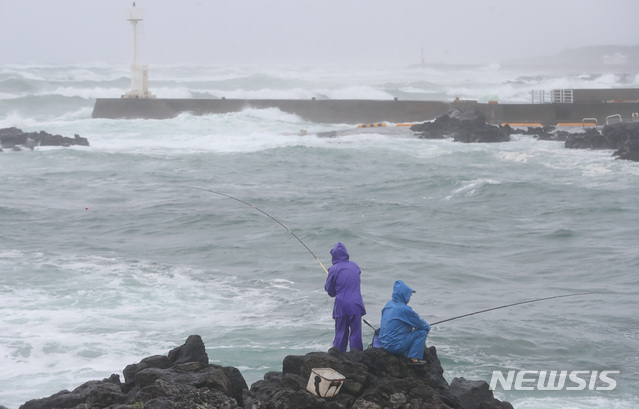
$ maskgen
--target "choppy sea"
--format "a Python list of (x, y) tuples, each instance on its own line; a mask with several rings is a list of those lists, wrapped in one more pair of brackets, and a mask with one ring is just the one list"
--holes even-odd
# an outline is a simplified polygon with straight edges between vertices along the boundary
[[(328, 267), (330, 247), (341, 240), (362, 270), (362, 289), (370, 323), (377, 324), (395, 280), (401, 279), (417, 290), (410, 305), (430, 322), (526, 300), (575, 293), (595, 293), (509, 307), (443, 323), (432, 328), (427, 344), (436, 347), (449, 382), (456, 376), (490, 381), (493, 371), (617, 371), (614, 390), (496, 390), (496, 396), (522, 408), (635, 408), (639, 406), (639, 163), (615, 160), (609, 151), (567, 150), (563, 144), (515, 134), (507, 144), (466, 144), (369, 131), (322, 139), (317, 132), (351, 129), (352, 125), (311, 123), (275, 109), (206, 116), (181, 115), (170, 120), (111, 120), (90, 118), (96, 97), (118, 97), (130, 88), (128, 67), (91, 64), (66, 66), (0, 65), (0, 126), (89, 138), (90, 147), (37, 147), (34, 151), (0, 152), (0, 405), (16, 409), (24, 402), (111, 375), (149, 355), (165, 354), (192, 334), (201, 334), (212, 363), (239, 368), (249, 385), (269, 371), (279, 371), (285, 356), (329, 349), (333, 337), (332, 301), (323, 290), (325, 274), (310, 252)], [(150, 68), (150, 90), (159, 98), (258, 98), (467, 99), (528, 102), (532, 89), (639, 87), (639, 75), (629, 74), (513, 69), (498, 66), (442, 68), (380, 66), (208, 67), (182, 65)], [(268, 217), (241, 202), (193, 187), (220, 192), (248, 202), (281, 222), (309, 248)], [(373, 330), (364, 326), (364, 343), (369, 344)]]

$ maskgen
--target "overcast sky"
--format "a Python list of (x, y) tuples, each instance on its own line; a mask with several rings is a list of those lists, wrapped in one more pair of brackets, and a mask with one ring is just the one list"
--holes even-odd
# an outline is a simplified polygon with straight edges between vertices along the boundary
[[(145, 19), (138, 27), (140, 60), (149, 64), (285, 64), (396, 62), (400, 64), (420, 63), (423, 48), (426, 61), (448, 63), (471, 62), (488, 63), (530, 56), (553, 55), (568, 47), (610, 44), (639, 45), (639, 0), (295, 0), (136, 0), (136, 7), (144, 9)], [(0, 63), (45, 63), (62, 64), (96, 62), (126, 64), (131, 62), (131, 24), (125, 19), (132, 2), (123, 0), (0, 0)]]

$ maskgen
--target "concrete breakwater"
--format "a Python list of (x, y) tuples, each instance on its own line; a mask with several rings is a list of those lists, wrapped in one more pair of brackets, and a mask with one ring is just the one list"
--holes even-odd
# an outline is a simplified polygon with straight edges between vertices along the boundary
[(141, 118), (148, 119), (167, 119), (175, 117), (182, 113), (197, 115), (219, 114), (237, 112), (247, 109), (261, 109), (276, 108), (284, 112), (296, 115), (306, 121), (320, 123), (333, 123), (356, 124), (379, 122), (399, 123), (428, 121), (437, 118), (453, 108), (479, 110), (490, 124), (513, 123), (530, 123), (544, 125), (555, 125), (564, 123), (581, 124), (584, 119), (594, 118), (599, 125), (606, 124), (606, 117), (617, 116), (623, 120), (629, 120), (639, 112), (639, 89), (607, 89), (603, 90), (571, 90), (571, 102), (535, 103), (481, 103), (477, 101), (454, 100), (450, 102), (440, 101), (376, 100), (335, 100), (251, 99), (149, 99), (99, 98), (95, 101), (92, 118), (129, 119)]
[(190, 113), (194, 115), (220, 114), (241, 111), (247, 109), (263, 109), (276, 108), (284, 112), (296, 115), (306, 121), (320, 123), (344, 123), (351, 124), (387, 121), (396, 123), (418, 121), (439, 116), (447, 112), (451, 104), (437, 101), (393, 101), (371, 100), (301, 100), (267, 99), (254, 100), (242, 99), (101, 99), (96, 100), (92, 118), (125, 118), (168, 119), (183, 113)]

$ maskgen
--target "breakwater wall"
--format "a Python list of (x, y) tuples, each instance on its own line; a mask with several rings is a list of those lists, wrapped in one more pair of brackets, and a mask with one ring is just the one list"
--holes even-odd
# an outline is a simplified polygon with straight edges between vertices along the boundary
[(639, 102), (618, 102), (596, 101), (565, 103), (512, 104), (482, 103), (456, 100), (451, 102), (435, 101), (363, 100), (302, 100), (268, 99), (251, 100), (245, 99), (148, 99), (98, 98), (95, 103), (92, 118), (129, 119), (139, 118), (150, 119), (166, 119), (175, 117), (182, 113), (197, 115), (219, 114), (237, 112), (247, 109), (261, 109), (276, 108), (284, 112), (296, 115), (306, 121), (320, 123), (331, 123), (358, 124), (380, 122), (404, 123), (409, 122), (421, 122), (434, 119), (444, 114), (452, 108), (469, 109), (476, 109), (485, 115), (487, 122), (494, 124), (509, 123), (534, 123), (544, 125), (555, 125), (563, 123), (581, 123), (584, 118), (596, 118), (599, 125), (605, 124), (606, 116), (619, 115), (624, 120), (630, 120), (634, 114), (639, 112)]
[(451, 104), (435, 101), (396, 101), (368, 100), (301, 100), (267, 99), (254, 100), (238, 99), (107, 99), (99, 98), (96, 101), (93, 113), (93, 118), (135, 118), (164, 119), (171, 118), (186, 112), (197, 115), (219, 114), (242, 111), (248, 109), (261, 109), (276, 108), (284, 112), (294, 114), (307, 121), (321, 123), (345, 123), (352, 124), (387, 121), (398, 123), (425, 120), (442, 115), (449, 110)]

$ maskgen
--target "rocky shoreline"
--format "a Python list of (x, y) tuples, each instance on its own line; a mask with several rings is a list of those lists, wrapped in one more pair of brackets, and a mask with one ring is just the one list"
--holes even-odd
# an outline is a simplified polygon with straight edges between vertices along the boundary
[[(291, 355), (284, 358), (281, 372), (269, 372), (249, 388), (237, 368), (211, 364), (200, 335), (190, 335), (184, 344), (163, 355), (150, 356), (137, 363), (126, 366), (123, 371), (124, 383), (116, 373), (100, 381), (89, 381), (71, 391), (64, 390), (48, 397), (31, 400), (21, 405), (19, 409), (128, 409), (133, 408), (156, 409), (383, 409), (513, 409), (512, 404), (495, 399), (486, 382), (456, 378), (449, 384), (443, 376), (444, 372), (434, 347), (427, 348), (424, 354), (425, 366), (408, 366), (402, 357), (394, 356), (380, 348), (370, 348), (363, 351), (351, 351), (344, 354), (334, 347), (325, 352), (312, 352), (305, 355)], [(337, 396), (324, 399), (306, 390), (312, 368), (331, 368), (343, 375), (345, 379)]]
[(3, 152), (5, 149), (15, 151), (29, 150), (33, 151), (38, 146), (60, 146), (67, 147), (72, 145), (89, 146), (88, 140), (75, 134), (73, 138), (50, 134), (44, 131), (36, 132), (24, 132), (20, 129), (13, 127), (0, 129), (0, 152)]
[(485, 118), (478, 110), (467, 110), (454, 109), (432, 121), (414, 125), (410, 128), (420, 139), (437, 139), (452, 138), (454, 142), (473, 143), (490, 143), (510, 141), (510, 134), (522, 134), (534, 136), (539, 140), (563, 141), (567, 149), (613, 150), (612, 156), (621, 159), (639, 161), (639, 122), (620, 122), (604, 126), (601, 131), (593, 127), (585, 129), (581, 132), (570, 132), (563, 130), (558, 130), (554, 127), (529, 127), (525, 130), (513, 129), (508, 125), (498, 126), (487, 124)]

